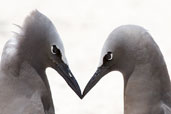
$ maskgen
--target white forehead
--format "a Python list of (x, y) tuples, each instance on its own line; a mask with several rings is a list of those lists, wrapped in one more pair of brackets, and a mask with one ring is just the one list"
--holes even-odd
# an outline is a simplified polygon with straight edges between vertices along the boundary
[[(49, 48), (50, 50), (52, 45), (56, 45), (59, 50), (61, 51), (62, 55), (62, 59), (67, 65), (67, 61), (65, 56), (65, 52), (64, 48), (63, 43), (54, 25), (49, 19), (49, 18), (42, 14), (36, 10), (37, 11), (33, 11), (31, 14), (31, 16), (28, 16), (25, 23), (26, 23), (27, 26), (28, 24), (27, 25), (28, 22), (32, 24), (29, 25), (33, 26), (32, 29), (34, 26), (35, 24), (38, 28), (39, 26), (39, 31), (42, 31), (46, 33), (42, 33), (47, 36), (43, 38), (45, 39), (41, 38), (44, 36), (40, 37), (42, 41), (43, 40), (46, 40), (49, 44)], [(40, 33), (39, 35), (41, 35)]]
[(114, 46), (113, 45), (115, 44), (112, 43), (112, 39), (108, 37), (104, 44), (104, 45), (101, 52), (100, 60), (99, 67), (103, 64), (103, 59), (105, 55), (109, 52), (113, 52), (112, 46), (113, 48)]
[(114, 52), (117, 47), (120, 46), (125, 46), (129, 48), (133, 47), (134, 45), (134, 47), (144, 45), (144, 43), (149, 42), (153, 41), (152, 40), (151, 37), (145, 29), (139, 26), (133, 25), (125, 25), (121, 26), (113, 30), (110, 34), (105, 42), (103, 47), (102, 50), (100, 60), (99, 66), (101, 66), (103, 63), (103, 57), (109, 52)]
[(65, 50), (63, 44), (63, 43), (59, 35), (54, 27), (52, 27), (49, 34), (50, 39), (49, 37), (50, 42), (49, 40), (51, 46), (52, 45), (56, 45), (59, 50), (61, 51), (62, 55), (62, 59), (65, 64), (68, 64), (65, 54)]

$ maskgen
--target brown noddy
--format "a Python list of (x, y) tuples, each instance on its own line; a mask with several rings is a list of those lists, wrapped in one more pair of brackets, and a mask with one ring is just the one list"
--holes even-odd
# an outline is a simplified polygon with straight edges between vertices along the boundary
[(83, 93), (83, 97), (95, 86), (100, 79), (108, 73), (112, 71), (119, 71), (123, 74), (124, 82), (124, 114), (171, 114), (171, 87), (170, 80), (165, 62), (162, 54), (158, 46), (153, 39), (149, 33), (143, 28), (139, 26), (133, 25), (125, 25), (119, 27), (112, 32), (109, 36), (104, 45), (101, 55), (100, 64), (95, 73), (86, 86)]
[(40, 11), (35, 10), (25, 19), (23, 27), (21, 27), (21, 33), (17, 34), (15, 38), (9, 40), (5, 45), (2, 56), (1, 60), (0, 77), (0, 113), (3, 114), (55, 114), (53, 102), (48, 80), (45, 71), (46, 67), (50, 67), (56, 70), (64, 79), (67, 83), (78, 96), (81, 97), (81, 91), (79, 86), (76, 80), (71, 72), (69, 67), (65, 56), (63, 44), (58, 34), (56, 29), (51, 21), (44, 15), (39, 12)]

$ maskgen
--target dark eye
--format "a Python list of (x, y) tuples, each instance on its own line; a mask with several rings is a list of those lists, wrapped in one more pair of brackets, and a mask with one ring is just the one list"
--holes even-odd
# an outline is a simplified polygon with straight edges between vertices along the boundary
[(113, 59), (113, 55), (112, 52), (109, 52), (105, 55), (104, 59), (109, 61)]
[(60, 50), (55, 46), (57, 45), (52, 45), (51, 48), (51, 53), (54, 54), (60, 54)]

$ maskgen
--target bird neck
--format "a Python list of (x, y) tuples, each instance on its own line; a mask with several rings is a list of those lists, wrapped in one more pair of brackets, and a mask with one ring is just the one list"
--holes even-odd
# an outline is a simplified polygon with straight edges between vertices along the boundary
[[(25, 63), (32, 67), (39, 75), (44, 83), (47, 89), (50, 91), (50, 89), (46, 74), (45, 73), (45, 67), (46, 69), (45, 65), (41, 64), (41, 62), (35, 61), (32, 60), (34, 59), (30, 59), (31, 57), (29, 59), (25, 57), (26, 56), (17, 51), (17, 43), (13, 43), (18, 41), (16, 39), (12, 39), (10, 40), (6, 43), (4, 50), (3, 49), (3, 53), (1, 58), (0, 69), (1, 71), (7, 75), (5, 76), (19, 77), (22, 69), (23, 69), (23, 64), (25, 64)], [(10, 52), (13, 51), (15, 52)]]
[[(155, 106), (160, 106), (161, 101), (165, 96), (165, 100), (167, 98), (168, 101), (162, 101), (164, 102), (168, 102), (169, 105), (171, 105), (171, 97), (167, 94), (171, 92), (171, 90), (170, 81), (167, 69), (165, 64), (163, 61), (163, 64), (153, 65), (153, 63), (143, 64), (135, 66), (134, 71), (128, 76), (125, 75), (124, 77), (124, 108), (125, 114), (150, 114), (153, 110), (151, 106), (157, 105)], [(126, 78), (125, 77), (129, 77), (128, 79)]]
[(41, 99), (43, 104), (44, 110), (49, 111), (47, 112), (51, 111), (54, 112), (54, 108), (53, 103), (52, 96), (49, 84), (47, 77), (45, 73), (45, 69), (44, 72), (38, 72), (38, 73), (43, 81), (47, 89), (47, 91), (43, 91), (42, 94)]
[[(15, 79), (21, 80), (21, 78), (25, 77), (26, 79), (24, 83), (30, 85), (32, 85), (36, 91), (40, 92), (40, 95), (43, 106), (46, 111), (50, 111), (54, 112), (54, 108), (53, 103), (52, 96), (48, 80), (46, 75), (45, 70), (44, 68), (36, 64), (31, 64), (25, 61), (24, 62), (15, 60), (15, 64), (11, 63), (10, 62), (9, 66), (7, 65), (3, 66), (1, 69), (6, 75), (4, 76), (9, 76), (5, 78), (7, 78), (14, 79), (13, 77), (15, 77)], [(31, 80), (31, 82), (26, 82), (29, 80)], [(40, 80), (41, 81), (36, 81), (36, 80)], [(38, 82), (40, 83), (37, 83)]]

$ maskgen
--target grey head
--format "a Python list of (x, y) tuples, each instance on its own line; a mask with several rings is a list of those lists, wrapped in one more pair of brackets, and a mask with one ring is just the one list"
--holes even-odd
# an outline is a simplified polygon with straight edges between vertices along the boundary
[(151, 64), (157, 64), (158, 59), (159, 60), (163, 60), (163, 64), (165, 64), (161, 53), (160, 50), (148, 32), (143, 28), (139, 26), (133, 25), (125, 25), (117, 28), (110, 34), (103, 47), (101, 55), (99, 67), (98, 66), (97, 70), (86, 86), (83, 93), (83, 97), (95, 86), (100, 79), (108, 73), (112, 71), (119, 71), (123, 74), (124, 78), (124, 85), (125, 87), (129, 78), (129, 77), (134, 70), (135, 66), (138, 65), (147, 64), (145, 63), (151, 62)]
[[(79, 86), (76, 80), (71, 72), (66, 59), (63, 44), (58, 34), (56, 29), (51, 21), (44, 15), (39, 12), (39, 11), (35, 10), (25, 19), (23, 27), (21, 27), (21, 33), (17, 34), (17, 36), (11, 43), (11, 40), (8, 42), (4, 49), (2, 57), (2, 61), (1, 66), (3, 70), (8, 69), (3, 67), (9, 67), (14, 64), (17, 63), (19, 64), (15, 65), (16, 70), (12, 72), (17, 75), (19, 73), (20, 67), (22, 62), (27, 61), (37, 72), (41, 77), (45, 84), (49, 85), (44, 74), (43, 76), (43, 74), (48, 66), (56, 70), (64, 79), (67, 83), (80, 98), (81, 94), (81, 91)], [(10, 63), (6, 62), (9, 61), (6, 59), (12, 59), (14, 60)], [(12, 53), (14, 55), (8, 55)], [(14, 47), (16, 48), (11, 48)]]

